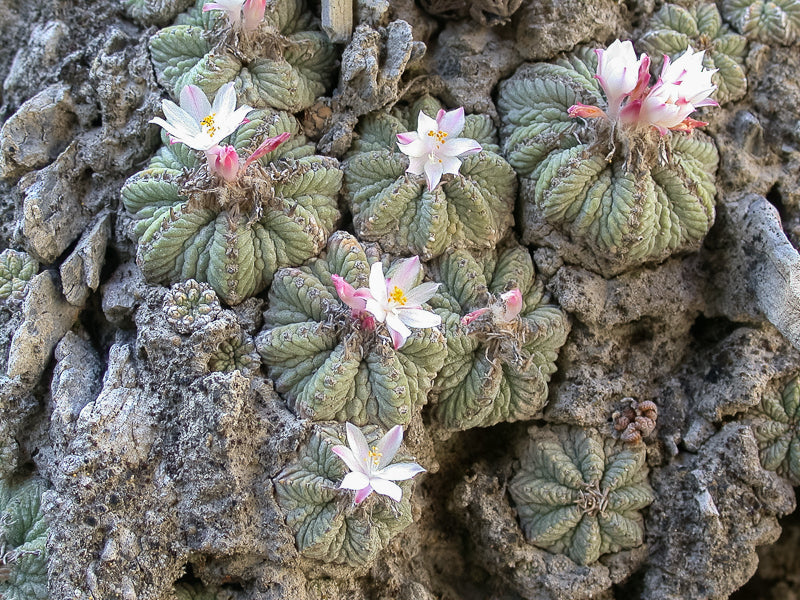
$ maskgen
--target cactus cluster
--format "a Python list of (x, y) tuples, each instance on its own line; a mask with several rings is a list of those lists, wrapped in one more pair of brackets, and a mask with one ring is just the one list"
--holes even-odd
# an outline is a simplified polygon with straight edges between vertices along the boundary
[(46, 488), (42, 480), (32, 479), (17, 485), (13, 485), (6, 481), (0, 481), (0, 596), (5, 600), (45, 600), (49, 597), (47, 583), (47, 554), (46, 545), (48, 532), (41, 506), (41, 497)]
[(260, 368), (261, 361), (251, 337), (242, 331), (241, 333), (230, 339), (222, 342), (217, 349), (211, 356), (208, 367), (211, 372), (230, 372), (236, 370), (240, 370), (246, 375), (257, 372)]
[(531, 442), (521, 460), (521, 468), (511, 482), (509, 488), (526, 535), (533, 544), (555, 553), (564, 553), (578, 564), (587, 565), (596, 561), (601, 555), (642, 545), (643, 539), (643, 520), (639, 511), (653, 502), (653, 492), (646, 480), (645, 451), (643, 446), (626, 446), (615, 440), (602, 438), (595, 430), (562, 426), (549, 429), (531, 428)]
[(747, 39), (731, 31), (724, 23), (715, 4), (709, 3), (686, 8), (675, 4), (665, 4), (654, 16), (649, 24), (649, 30), (639, 40), (638, 47), (652, 57), (657, 70), (660, 70), (662, 56), (667, 55), (673, 60), (690, 46), (697, 51), (705, 51), (702, 64), (709, 69), (719, 69), (712, 76), (712, 81), (719, 87), (713, 96), (722, 104), (740, 99), (745, 95), (747, 86), (744, 65), (747, 48)]
[[(482, 255), (479, 260), (466, 251), (456, 251), (439, 258), (432, 266), (432, 273), (441, 286), (429, 303), (442, 318), (447, 338), (447, 357), (435, 383), (434, 393), (437, 397), (436, 416), (448, 428), (459, 429), (533, 418), (544, 406), (548, 393), (547, 384), (554, 370), (558, 351), (565, 342), (569, 327), (565, 313), (557, 307), (548, 304), (542, 281), (536, 278), (533, 263), (527, 250), (514, 242)], [(518, 316), (508, 319), (499, 307), (501, 293), (518, 288), (522, 294), (523, 306)], [(465, 323), (463, 318), (473, 311), (479, 311), (484, 307), (491, 308)]]
[(397, 109), (391, 113), (377, 112), (363, 119), (358, 128), (359, 137), (353, 144), (343, 165), (345, 175), (344, 194), (353, 212), (354, 224), (359, 239), (379, 242), (385, 251), (430, 259), (450, 248), (491, 249), (502, 239), (513, 222), (513, 210), (516, 191), (516, 177), (512, 168), (498, 152), (495, 128), (487, 115), (467, 115), (465, 127), (459, 135), (477, 141), (484, 149), (465, 158), (457, 174), (445, 177), (434, 189), (428, 189), (424, 176), (407, 174), (409, 159), (397, 146), (397, 134), (416, 130), (420, 111), (433, 118), (441, 108), (441, 103), (429, 96), (425, 96), (403, 110)]
[(632, 398), (624, 398), (623, 402), (629, 403), (620, 411), (615, 411), (612, 416), (615, 430), (618, 434), (621, 441), (628, 443), (640, 443), (643, 437), (647, 437), (655, 430), (658, 413), (657, 405), (653, 402), (648, 400), (639, 402)]
[(12, 249), (6, 249), (0, 255), (0, 300), (5, 300), (12, 296), (19, 298), (23, 296), (28, 283), (33, 276), (38, 272), (38, 262), (24, 252), (16, 251)]
[[(309, 442), (301, 449), (297, 461), (284, 468), (274, 481), (278, 503), (286, 515), (289, 526), (294, 530), (298, 549), (304, 556), (328, 562), (360, 566), (369, 562), (386, 546), (391, 538), (411, 524), (410, 490), (413, 484), (409, 481), (398, 482), (404, 494), (398, 503), (376, 493), (360, 504), (354, 504), (351, 498), (339, 491), (338, 485), (346, 474), (345, 464), (331, 449), (345, 442), (344, 427), (316, 426)], [(366, 426), (361, 429), (371, 445), (381, 436), (376, 426)]]
[(723, 0), (722, 5), (722, 12), (727, 21), (731, 22), (738, 31), (749, 38), (769, 44), (776, 44), (789, 45), (794, 44), (800, 37), (800, 0)]
[(753, 413), (756, 419), (753, 429), (759, 447), (761, 463), (765, 469), (774, 471), (790, 480), (795, 485), (800, 485), (800, 376), (796, 376), (786, 384), (780, 395), (768, 393), (764, 395), (760, 404)]
[(540, 63), (524, 66), (500, 85), (498, 103), (503, 126), (501, 131), (505, 155), (521, 177), (523, 242), (545, 243), (555, 229), (567, 240), (578, 243), (579, 260), (586, 265), (595, 265), (602, 273), (617, 273), (645, 262), (661, 260), (674, 253), (698, 248), (714, 221), (715, 175), (719, 157), (711, 138), (696, 130), (691, 136), (669, 133), (663, 136), (652, 127), (624, 129), (605, 119), (584, 120), (571, 117), (568, 111), (575, 104), (606, 106), (596, 76), (597, 56), (587, 48), (552, 63)]
[(185, 335), (201, 329), (215, 319), (222, 309), (216, 294), (210, 285), (190, 279), (186, 281), (174, 284), (165, 295), (163, 303), (163, 309), (167, 322), (174, 327), (176, 331)]
[(305, 9), (303, 0), (278, 0), (272, 4), (260, 26), (249, 39), (232, 39), (226, 32), (226, 17), (219, 11), (201, 11), (205, 0), (198, 0), (193, 9), (179, 17), (176, 25), (161, 30), (150, 39), (150, 51), (159, 81), (177, 98), (186, 85), (195, 84), (212, 98), (221, 86), (231, 81), (235, 82), (240, 101), (256, 108), (270, 107), (295, 112), (308, 108), (324, 93), (331, 77), (335, 56), (332, 46), (323, 33), (315, 30), (312, 17)]

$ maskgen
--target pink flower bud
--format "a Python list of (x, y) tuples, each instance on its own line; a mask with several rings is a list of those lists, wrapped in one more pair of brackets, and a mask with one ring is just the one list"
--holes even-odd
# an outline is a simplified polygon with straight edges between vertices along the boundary
[(238, 154), (233, 146), (215, 146), (206, 152), (210, 172), (219, 176), (229, 182), (234, 182), (238, 180), (240, 166)]
[(284, 142), (290, 138), (292, 134), (285, 132), (277, 136), (271, 138), (267, 138), (245, 161), (244, 168), (245, 169), (253, 162), (261, 158), (261, 157), (274, 150)]
[(520, 313), (524, 305), (523, 297), (519, 288), (515, 288), (500, 295), (500, 297), (506, 306), (502, 316), (505, 321), (510, 321), (516, 318)]
[(245, 0), (243, 5), (244, 21), (243, 27), (245, 31), (253, 31), (257, 29), (264, 18), (266, 4), (266, 0)]

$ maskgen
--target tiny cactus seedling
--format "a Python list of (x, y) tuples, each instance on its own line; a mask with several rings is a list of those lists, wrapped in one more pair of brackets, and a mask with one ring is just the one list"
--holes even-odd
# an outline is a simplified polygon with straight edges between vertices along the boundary
[(755, 436), (759, 447), (761, 463), (765, 469), (774, 471), (790, 480), (793, 485), (800, 485), (800, 376), (796, 376), (785, 386), (781, 394), (765, 394), (760, 405), (754, 413), (757, 419), (753, 427)]
[[(376, 248), (363, 248), (353, 236), (338, 231), (330, 239), (326, 255), (309, 263), (307, 267), (286, 269), (277, 272), (269, 293), (269, 308), (265, 313), (265, 330), (256, 337), (256, 346), (278, 391), (297, 414), (317, 420), (350, 421), (357, 425), (372, 423), (388, 429), (398, 424), (405, 425), (422, 407), (445, 355), (445, 338), (437, 327), (412, 328), (410, 335), (398, 349), (388, 328), (362, 307), (353, 308), (354, 302), (344, 289), (365, 288), (370, 280), (371, 264), (380, 260)], [(387, 271), (391, 278), (404, 261), (396, 261)], [(343, 300), (337, 291), (337, 284), (342, 290)]]
[(144, 170), (130, 178), (122, 190), (123, 202), (136, 221), (135, 231), (139, 237), (137, 260), (146, 278), (152, 282), (167, 283), (191, 279), (208, 282), (222, 300), (230, 304), (236, 304), (264, 289), (278, 268), (301, 264), (319, 253), (339, 218), (336, 199), (341, 183), (342, 174), (335, 159), (313, 155), (315, 149), (300, 132), (299, 123), (291, 116), (283, 112), (251, 111), (248, 122), (237, 129), (227, 140), (234, 153), (252, 155), (264, 139), (279, 139), (288, 132), (291, 138), (240, 169), (231, 183), (209, 169), (202, 154), (181, 143), (165, 144)]
[(208, 367), (211, 372), (229, 372), (238, 370), (247, 376), (259, 370), (261, 363), (259, 355), (256, 351), (252, 338), (243, 332), (237, 336), (223, 342), (212, 355)]
[(6, 481), (0, 481), (0, 597), (6, 600), (48, 600), (47, 552), (46, 547), (48, 531), (41, 507), (41, 497), (46, 488), (41, 480), (30, 480), (17, 486), (12, 486)]
[(770, 44), (792, 45), (800, 38), (800, 0), (724, 0), (722, 4), (722, 12), (727, 21), (731, 22), (737, 30), (748, 38)]
[(444, 112), (439, 102), (427, 95), (404, 110), (396, 110), (391, 114), (381, 112), (370, 115), (359, 126), (360, 137), (354, 143), (343, 165), (345, 173), (345, 195), (353, 211), (355, 225), (359, 239), (379, 242), (386, 252), (419, 256), (426, 260), (439, 255), (449, 248), (491, 248), (502, 238), (513, 223), (513, 211), (516, 188), (516, 176), (510, 165), (499, 154), (494, 126), (487, 115), (463, 115), (463, 110)]
[[(353, 493), (339, 487), (348, 472), (346, 465), (333, 451), (334, 447), (340, 447), (345, 441), (345, 426), (331, 427), (316, 426), (309, 443), (302, 448), (296, 461), (284, 468), (274, 481), (278, 504), (286, 516), (287, 523), (295, 533), (298, 550), (306, 557), (322, 561), (360, 566), (371, 562), (390, 540), (412, 522), (410, 501), (412, 481), (398, 481), (402, 496), (398, 502), (384, 495), (372, 494), (357, 505), (353, 500)], [(370, 447), (380, 439), (381, 431), (375, 426), (366, 426), (362, 431)]]
[[(435, 382), (434, 392), (438, 397), (435, 415), (447, 428), (457, 429), (493, 425), (499, 422), (531, 419), (541, 410), (547, 400), (549, 376), (556, 370), (555, 361), (569, 331), (566, 314), (557, 307), (548, 304), (542, 281), (536, 279), (533, 263), (527, 250), (514, 243), (498, 251), (487, 252), (478, 259), (462, 249), (443, 256), (431, 265), (433, 277), (443, 283), (430, 302), (445, 324), (448, 357)], [(518, 305), (514, 307), (515, 293), (520, 295)]]
[(655, 430), (658, 413), (657, 406), (653, 401), (638, 402), (632, 398), (624, 398), (623, 402), (629, 403), (623, 410), (614, 412), (612, 416), (615, 431), (619, 434), (619, 439), (627, 443), (640, 443), (643, 437), (647, 437)]
[(624, 445), (614, 440), (603, 440), (595, 430), (560, 426), (551, 429), (531, 428), (531, 442), (522, 458), (520, 470), (510, 483), (510, 493), (516, 505), (523, 530), (533, 544), (552, 552), (565, 554), (578, 564), (587, 565), (596, 561), (601, 555), (639, 546), (643, 541), (643, 520), (639, 511), (653, 502), (654, 495), (647, 481), (644, 445)]
[[(698, 248), (714, 220), (715, 178), (719, 154), (710, 138), (696, 130), (690, 135), (682, 133), (703, 124), (687, 116), (694, 107), (713, 102), (706, 97), (714, 88), (697, 91), (698, 85), (710, 84), (710, 72), (697, 70), (697, 81), (684, 80), (698, 103), (670, 103), (671, 94), (681, 92), (680, 86), (659, 81), (650, 88), (645, 57), (618, 71), (639, 73), (639, 77), (622, 78), (606, 63), (600, 65), (606, 92), (594, 75), (598, 70), (598, 56), (586, 48), (555, 62), (523, 66), (513, 77), (500, 85), (498, 104), (502, 119), (505, 154), (522, 178), (523, 218), (523, 242), (555, 244), (574, 242), (577, 259), (607, 275), (617, 273), (648, 261), (661, 260), (674, 253)], [(682, 56), (662, 78), (685, 66), (696, 67), (701, 54)], [(621, 100), (634, 94), (642, 97), (621, 107)], [(611, 46), (603, 56), (613, 55)], [(633, 47), (628, 50), (634, 61)]]
[(149, 40), (152, 59), (160, 82), (177, 98), (187, 84), (197, 85), (210, 97), (223, 85), (233, 80), (242, 102), (256, 108), (270, 107), (295, 112), (308, 108), (324, 92), (332, 74), (335, 56), (332, 46), (323, 33), (311, 30), (313, 24), (310, 13), (304, 12), (303, 0), (277, 0), (254, 31), (245, 31), (234, 26), (223, 10), (203, 10), (204, 0), (199, 0), (191, 10), (178, 18), (177, 24), (160, 31)]
[(221, 310), (221, 306), (216, 294), (210, 285), (190, 279), (188, 281), (174, 284), (165, 295), (163, 303), (163, 309), (166, 319), (178, 332), (186, 335), (201, 329), (215, 319)]
[(28, 283), (33, 276), (37, 274), (39, 265), (34, 259), (24, 252), (20, 252), (10, 249), (6, 249), (0, 255), (0, 300), (5, 300), (11, 297), (20, 298), (24, 295)]
[(747, 86), (744, 68), (744, 61), (747, 50), (747, 41), (744, 37), (732, 32), (724, 23), (715, 4), (702, 4), (695, 7), (686, 8), (673, 4), (665, 4), (655, 15), (649, 25), (649, 31), (642, 36), (638, 43), (639, 47), (650, 54), (656, 67), (660, 70), (662, 56), (667, 55), (673, 60), (692, 46), (693, 50), (704, 51), (703, 64), (707, 69), (718, 69), (712, 76), (712, 80), (718, 87), (714, 96), (721, 104), (740, 99), (745, 95)]

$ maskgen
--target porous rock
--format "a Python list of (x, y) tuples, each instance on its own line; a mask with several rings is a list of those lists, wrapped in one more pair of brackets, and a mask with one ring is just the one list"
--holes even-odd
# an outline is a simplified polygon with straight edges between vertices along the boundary
[(96, 291), (100, 283), (100, 273), (104, 263), (106, 247), (111, 233), (110, 214), (106, 212), (97, 218), (95, 224), (85, 232), (75, 249), (60, 266), (60, 273), (65, 296), (68, 302), (80, 308), (84, 305), (91, 291)]

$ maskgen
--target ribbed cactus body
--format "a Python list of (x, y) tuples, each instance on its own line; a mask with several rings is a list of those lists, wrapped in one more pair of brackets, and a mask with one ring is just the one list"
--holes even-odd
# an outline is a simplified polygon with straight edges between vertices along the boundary
[(408, 423), (425, 402), (433, 381), (444, 360), (445, 340), (438, 328), (412, 329), (412, 334), (400, 349), (395, 350), (385, 325), (377, 322), (373, 328), (361, 320), (352, 316), (349, 308), (339, 299), (330, 276), (337, 273), (355, 288), (367, 286), (371, 263), (379, 259), (377, 252), (371, 251), (369, 255), (354, 237), (339, 231), (331, 237), (326, 255), (301, 268), (284, 269), (277, 273), (269, 294), (269, 308), (265, 314), (265, 329), (256, 339), (256, 346), (278, 391), (297, 414), (317, 420), (349, 421), (357, 425), (377, 424), (387, 429), (394, 425)]
[(723, 0), (722, 5), (722, 12), (726, 19), (733, 24), (738, 31), (749, 38), (769, 44), (777, 44), (790, 45), (796, 42), (800, 36), (800, 0)]
[(719, 154), (710, 138), (697, 130), (690, 135), (671, 132), (662, 138), (652, 127), (613, 130), (605, 119), (582, 120), (569, 117), (567, 110), (577, 102), (604, 107), (606, 102), (594, 76), (597, 58), (593, 52), (585, 50), (551, 64), (545, 62), (521, 67), (513, 77), (501, 84), (498, 104), (503, 124), (504, 152), (522, 178), (523, 242), (543, 243), (553, 229), (578, 246), (583, 264), (594, 265), (604, 273), (617, 273), (646, 261), (662, 260), (675, 252), (697, 249), (714, 221), (715, 176)]
[(407, 174), (408, 158), (397, 146), (397, 134), (416, 130), (419, 111), (435, 117), (442, 104), (427, 95), (404, 110), (396, 110), (391, 114), (379, 112), (366, 117), (358, 127), (359, 137), (354, 143), (343, 165), (345, 173), (345, 196), (352, 209), (357, 233), (360, 239), (379, 242), (385, 251), (401, 254), (416, 254), (427, 260), (451, 248), (490, 248), (500, 241), (513, 222), (513, 210), (516, 191), (516, 176), (511, 167), (499, 153), (495, 129), (487, 115), (467, 115), (464, 129), (459, 136), (476, 140), (484, 148), (481, 152), (464, 157), (458, 175), (445, 175), (441, 183), (433, 190), (428, 190), (424, 176)]
[[(370, 561), (388, 544), (389, 540), (412, 523), (410, 496), (413, 484), (410, 480), (397, 482), (403, 491), (401, 502), (395, 502), (387, 497), (374, 494), (360, 505), (353, 505), (352, 492), (337, 489), (347, 470), (344, 462), (332, 452), (331, 447), (345, 443), (344, 427), (325, 427), (317, 426), (308, 444), (302, 448), (297, 461), (287, 466), (274, 480), (278, 504), (285, 513), (287, 523), (295, 533), (298, 550), (305, 556), (322, 561), (360, 566)], [(377, 428), (368, 426), (362, 429), (369, 444), (378, 440), (381, 432)]]
[[(547, 304), (543, 282), (536, 279), (533, 263), (527, 250), (515, 243), (495, 252), (486, 252), (478, 258), (463, 250), (447, 254), (433, 263), (432, 274), (442, 285), (430, 303), (443, 320), (447, 341), (447, 358), (435, 382), (434, 392), (439, 395), (435, 415), (447, 428), (462, 429), (533, 418), (547, 402), (549, 376), (556, 370), (555, 361), (570, 329), (566, 315), (559, 307)], [(503, 318), (499, 295), (515, 288), (521, 290), (524, 304), (519, 316), (507, 321)], [(461, 323), (464, 315), (484, 307), (491, 309), (469, 323)]]
[(744, 67), (744, 62), (747, 50), (747, 39), (733, 32), (723, 23), (716, 5), (712, 3), (686, 8), (673, 4), (665, 4), (654, 16), (649, 25), (649, 31), (642, 36), (637, 45), (638, 49), (647, 53), (652, 58), (657, 74), (660, 70), (663, 54), (674, 60), (691, 46), (696, 52), (704, 49), (703, 66), (709, 69), (719, 69), (712, 76), (712, 80), (718, 87), (713, 96), (720, 104), (740, 99), (745, 95), (747, 86)]
[(10, 249), (6, 249), (0, 255), (0, 300), (4, 300), (12, 296), (20, 297), (24, 295), (28, 283), (38, 271), (39, 266), (36, 260), (24, 252), (21, 252)]
[(800, 376), (792, 379), (784, 388), (780, 396), (773, 394), (766, 394), (755, 412), (758, 420), (753, 429), (759, 447), (761, 463), (765, 469), (775, 471), (790, 480), (793, 485), (800, 485)]
[(314, 148), (301, 133), (298, 122), (288, 114), (254, 110), (249, 116), (250, 121), (238, 129), (228, 141), (245, 158), (266, 138), (289, 132), (293, 137), (254, 163), (236, 185), (226, 185), (208, 175), (201, 155), (182, 144), (165, 145), (150, 162), (148, 168), (130, 178), (123, 187), (122, 196), (125, 206), (137, 221), (136, 232), (139, 237), (137, 260), (146, 278), (153, 282), (168, 283), (193, 279), (209, 283), (220, 298), (230, 304), (236, 304), (264, 289), (279, 268), (301, 264), (319, 253), (339, 218), (336, 199), (341, 183), (341, 172), (335, 159), (313, 155)]
[(12, 485), (5, 481), (0, 482), (0, 564), (0, 596), (5, 600), (45, 600), (49, 597), (47, 583), (47, 554), (46, 547), (48, 531), (41, 507), (41, 497), (46, 488), (42, 480), (30, 480), (18, 485)]
[(135, 20), (146, 25), (163, 25), (174, 19), (177, 14), (188, 8), (193, 4), (192, 0), (123, 0), (126, 13)]
[(561, 426), (551, 429), (531, 428), (531, 442), (522, 458), (520, 470), (510, 483), (509, 490), (516, 506), (523, 530), (533, 544), (555, 553), (565, 554), (578, 564), (587, 565), (596, 561), (601, 555), (641, 545), (643, 538), (643, 520), (639, 511), (654, 501), (653, 493), (647, 481), (644, 445), (632, 446), (608, 439), (603, 440), (595, 430)]
[(231, 81), (235, 82), (239, 102), (258, 108), (270, 107), (295, 112), (308, 108), (319, 96), (324, 94), (332, 76), (335, 57), (332, 46), (323, 33), (311, 30), (313, 22), (302, 0), (278, 0), (269, 6), (261, 27), (244, 42), (229, 43), (223, 30), (227, 27), (226, 16), (220, 11), (201, 12), (205, 0), (199, 0), (190, 11), (178, 18), (178, 24), (158, 31), (150, 40), (151, 56), (160, 82), (176, 99), (185, 85), (193, 84), (201, 88), (209, 97), (213, 97), (221, 86)]

